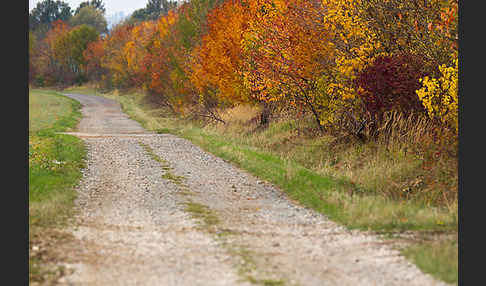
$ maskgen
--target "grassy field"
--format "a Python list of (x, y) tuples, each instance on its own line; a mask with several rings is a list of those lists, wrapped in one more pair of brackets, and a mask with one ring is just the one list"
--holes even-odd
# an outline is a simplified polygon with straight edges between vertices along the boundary
[[(291, 199), (325, 214), (331, 219), (353, 229), (370, 230), (408, 246), (400, 248), (406, 256), (424, 271), (450, 283), (457, 283), (457, 232), (458, 226), (457, 199), (453, 199), (457, 181), (456, 160), (452, 157), (444, 157), (435, 161), (434, 168), (422, 168), (428, 156), (406, 151), (412, 144), (400, 142), (400, 136), (389, 144), (374, 142), (363, 144), (345, 143), (335, 145), (331, 136), (308, 136), (304, 132), (313, 122), (288, 118), (273, 121), (266, 129), (257, 132), (252, 120), (260, 110), (249, 106), (242, 106), (220, 113), (226, 124), (190, 121), (170, 116), (165, 109), (153, 107), (142, 93), (134, 92), (121, 95), (115, 92), (102, 95), (119, 101), (125, 111), (147, 129), (163, 133), (171, 133), (187, 139), (206, 150), (280, 187)], [(416, 137), (426, 138), (418, 124), (398, 122), (394, 130), (408, 130), (417, 125)], [(93, 94), (93, 89), (85, 87), (69, 90)]]
[(54, 91), (42, 90), (29, 90), (29, 97), (29, 237), (29, 281), (48, 283), (62, 272), (62, 269), (53, 268), (48, 265), (56, 260), (53, 250), (59, 242), (65, 239), (70, 239), (60, 230), (68, 223), (68, 219), (72, 216), (72, 208), (75, 197), (74, 187), (82, 176), (80, 171), (84, 166), (85, 147), (82, 141), (74, 136), (58, 134), (54, 132), (67, 131), (75, 127), (81, 116), (80, 110), (81, 105), (76, 101), (60, 95)]

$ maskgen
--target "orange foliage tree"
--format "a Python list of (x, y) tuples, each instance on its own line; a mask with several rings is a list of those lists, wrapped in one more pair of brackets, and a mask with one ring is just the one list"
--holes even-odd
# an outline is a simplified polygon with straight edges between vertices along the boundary
[(249, 28), (244, 37), (245, 70), (243, 74), (245, 85), (250, 91), (253, 97), (266, 102), (279, 101), (284, 101), (292, 105), (307, 109), (311, 111), (319, 128), (323, 129), (321, 114), (326, 111), (329, 104), (329, 98), (318, 90), (318, 81), (321, 75), (327, 71), (332, 63), (334, 54), (333, 46), (329, 39), (330, 32), (324, 24), (323, 17), (325, 10), (320, 0), (256, 0), (250, 2), (249, 8), (252, 15), (254, 15)]
[(108, 86), (112, 86), (118, 88), (126, 88), (134, 86), (135, 82), (132, 74), (128, 68), (128, 62), (125, 51), (125, 46), (129, 39), (130, 34), (133, 27), (132, 25), (118, 25), (113, 28), (109, 36), (104, 39), (104, 56), (102, 59), (101, 65), (106, 68), (110, 73), (104, 76)]
[(104, 75), (108, 73), (108, 69), (105, 68), (102, 64), (102, 60), (105, 54), (105, 43), (101, 38), (99, 40), (89, 43), (86, 49), (83, 53), (85, 60), (84, 69), (87, 71), (88, 79), (94, 82), (100, 82), (103, 78)]
[(194, 49), (192, 54), (193, 58), (191, 80), (194, 85), (197, 89), (200, 95), (200, 101), (207, 104), (207, 101), (214, 100), (214, 96), (221, 102), (228, 104), (232, 104), (246, 102), (249, 100), (246, 90), (243, 85), (243, 50), (242, 43), (244, 34), (248, 28), (250, 16), (250, 11), (244, 6), (245, 1), (238, 0), (227, 1), (212, 10), (208, 17), (208, 32), (202, 37), (201, 44)]
[(147, 53), (144, 58), (144, 71), (148, 76), (144, 86), (152, 95), (157, 96), (158, 102), (171, 108), (175, 112), (183, 112), (183, 106), (185, 102), (182, 98), (185, 94), (179, 90), (177, 84), (173, 84), (177, 81), (175, 71), (178, 62), (177, 53), (177, 46), (174, 42), (174, 26), (179, 16), (176, 12), (170, 10), (167, 15), (159, 18), (156, 23), (156, 27), (146, 48)]
[(67, 35), (71, 29), (71, 27), (60, 19), (52, 23), (52, 28), (47, 32), (45, 37), (39, 44), (36, 50), (35, 55), (36, 59), (35, 60), (40, 77), (39, 81), (46, 85), (53, 85), (70, 80), (68, 71), (68, 67), (63, 56), (67, 52), (65, 44), (61, 39)]

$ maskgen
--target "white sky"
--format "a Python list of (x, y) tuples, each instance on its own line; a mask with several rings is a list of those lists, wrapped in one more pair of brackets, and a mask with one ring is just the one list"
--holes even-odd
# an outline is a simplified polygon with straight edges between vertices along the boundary
[[(120, 12), (123, 11), (127, 15), (138, 9), (145, 7), (149, 0), (103, 0), (106, 11), (105, 15), (110, 15), (116, 12)], [(76, 10), (80, 3), (87, 0), (61, 0), (69, 4), (72, 10)], [(37, 3), (43, 0), (29, 0), (29, 11), (35, 7)]]

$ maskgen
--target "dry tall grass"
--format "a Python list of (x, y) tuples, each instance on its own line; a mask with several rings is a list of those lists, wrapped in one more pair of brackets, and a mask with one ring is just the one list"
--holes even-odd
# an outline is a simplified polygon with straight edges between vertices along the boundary
[(258, 130), (258, 122), (254, 119), (259, 116), (260, 108), (248, 105), (241, 105), (219, 112), (226, 124), (214, 122), (207, 124), (205, 128), (225, 135), (246, 144), (253, 145), (297, 162), (322, 174), (344, 179), (349, 181), (356, 186), (357, 193), (370, 194), (380, 194), (389, 199), (406, 201), (411, 200), (433, 206), (443, 206), (452, 210), (457, 209), (457, 141), (451, 134), (424, 116), (411, 114), (407, 116), (397, 112), (386, 113), (382, 122), (375, 128), (365, 128), (363, 132), (367, 140), (363, 142), (347, 136), (347, 140), (338, 140), (335, 135), (308, 132), (314, 128), (312, 118), (301, 117), (298, 121), (296, 113), (280, 117), (274, 116), (273, 122), (264, 130)]

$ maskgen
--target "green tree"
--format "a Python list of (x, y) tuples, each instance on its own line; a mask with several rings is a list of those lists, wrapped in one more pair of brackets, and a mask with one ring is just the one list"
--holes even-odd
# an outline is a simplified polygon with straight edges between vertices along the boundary
[(83, 54), (84, 50), (87, 48), (88, 44), (97, 40), (99, 34), (96, 29), (87, 25), (83, 24), (69, 32), (68, 38), (69, 37), (71, 49), (70, 53), (72, 58), (73, 58), (74, 62), (78, 67), (83, 65), (86, 63)]
[(145, 8), (142, 8), (135, 10), (131, 15), (129, 19), (126, 21), (128, 24), (132, 24), (137, 22), (146, 21), (144, 20), (148, 19), (148, 14), (146, 9)]
[(177, 7), (177, 1), (157, 0), (149, 0), (146, 7), (149, 17), (149, 19), (154, 20), (158, 19), (161, 16), (165, 16), (168, 14), (169, 10), (173, 9)]
[(57, 64), (56, 68), (58, 72), (57, 78), (57, 82), (64, 85), (68, 85), (74, 82), (82, 82), (86, 77), (82, 69), (83, 65), (86, 63), (83, 55), (84, 50), (87, 48), (88, 44), (98, 39), (98, 32), (92, 27), (83, 24), (65, 33), (58, 35), (53, 41), (53, 56)]
[(205, 29), (207, 27), (206, 22), (207, 16), (209, 12), (214, 7), (225, 2), (222, 0), (193, 0), (181, 5), (185, 6), (180, 13), (186, 16), (179, 18), (176, 24), (176, 33), (178, 33), (177, 38), (180, 39), (181, 44), (185, 49), (190, 50), (196, 45), (200, 42), (201, 35), (207, 32)]
[(145, 8), (138, 9), (133, 12), (128, 22), (132, 23), (149, 20), (156, 20), (162, 16), (166, 16), (170, 10), (177, 8), (177, 1), (157, 0), (149, 0)]
[(98, 10), (104, 14), (106, 11), (104, 4), (102, 0), (90, 0), (92, 1), (87, 1), (80, 3), (74, 14), (74, 15), (78, 14), (80, 10), (84, 7), (89, 6), (93, 7)]
[(62, 1), (44, 0), (45, 1), (38, 2), (36, 6), (29, 14), (29, 28), (34, 31), (39, 31), (38, 36), (40, 35), (43, 37), (47, 31), (51, 28), (51, 23), (58, 20), (68, 21), (72, 16), (72, 11), (70, 7), (66, 2)]
[(80, 9), (78, 13), (71, 18), (70, 23), (73, 26), (79, 26), (84, 24), (95, 28), (98, 33), (107, 33), (107, 22), (102, 12), (93, 6), (89, 5)]

